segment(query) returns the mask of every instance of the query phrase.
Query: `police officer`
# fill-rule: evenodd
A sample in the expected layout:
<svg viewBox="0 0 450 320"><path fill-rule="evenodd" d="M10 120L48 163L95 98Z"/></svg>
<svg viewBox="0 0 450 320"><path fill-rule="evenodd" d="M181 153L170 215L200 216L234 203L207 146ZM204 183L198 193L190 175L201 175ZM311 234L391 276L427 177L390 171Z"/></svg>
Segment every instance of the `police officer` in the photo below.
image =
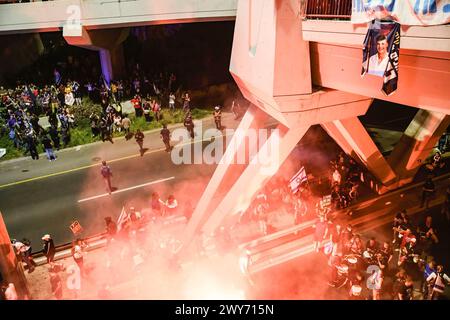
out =
<svg viewBox="0 0 450 320"><path fill-rule="evenodd" d="M140 148L140 152L141 156L142 157L144 153L143 151L144 151L143 147L144 135L140 130L141 129L137 129L137 133L136 131L135 136L136 141Z"/></svg>
<svg viewBox="0 0 450 320"><path fill-rule="evenodd" d="M109 141L112 143L114 143L110 134L110 132L108 128L108 125L106 119L103 118L100 122L100 126L101 138L103 142L108 141Z"/></svg>
<svg viewBox="0 0 450 320"><path fill-rule="evenodd" d="M217 130L221 130L222 127L221 122L221 108L220 106L216 106L215 108L214 115L214 119L216 126Z"/></svg>
<svg viewBox="0 0 450 320"><path fill-rule="evenodd" d="M193 123L191 115L188 113L184 121L184 125L190 134L191 138L194 139L194 123Z"/></svg>
<svg viewBox="0 0 450 320"><path fill-rule="evenodd" d="M166 152L170 152L172 148L170 145L170 132L168 128L167 129L167 125L163 124L163 128L160 132L160 136L164 143L166 147Z"/></svg>

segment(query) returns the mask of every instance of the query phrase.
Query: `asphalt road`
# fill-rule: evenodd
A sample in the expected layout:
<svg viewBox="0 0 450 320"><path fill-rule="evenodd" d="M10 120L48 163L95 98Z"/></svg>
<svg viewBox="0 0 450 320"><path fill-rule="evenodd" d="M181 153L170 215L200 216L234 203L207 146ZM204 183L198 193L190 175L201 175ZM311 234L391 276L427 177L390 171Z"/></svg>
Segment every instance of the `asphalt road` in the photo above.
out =
<svg viewBox="0 0 450 320"><path fill-rule="evenodd" d="M104 217L110 216L116 219L120 214L123 205L127 208L133 206L138 210L149 208L151 193L156 190L164 201L173 192L180 205L189 202L195 206L214 171L216 165L199 164L191 165L187 164L175 165L165 151L158 132L146 134L144 146L149 149L142 158L138 155L138 147L134 140L116 139L114 145L107 142L88 145L58 152L58 160L50 163L43 157L36 162L29 158L0 163L0 208L11 239L29 238L33 245L33 251L39 251L41 247L41 237L45 234L51 234L56 245L66 244L76 238L68 227L75 220L79 222L84 230L78 237L87 237L104 231ZM318 167L325 168L337 148L336 144L317 127L310 129L291 158L295 158L314 170ZM110 196L103 196L106 192L105 184L100 174L100 161L105 158L113 171L112 185L118 190ZM229 115L224 115L224 125L228 128L235 128L239 124ZM326 156L319 156L324 143L330 151ZM203 121L205 129L214 126L212 119ZM196 142L205 146L208 142ZM310 165L311 158L317 159ZM201 141L197 136L196 141Z"/></svg>
<svg viewBox="0 0 450 320"><path fill-rule="evenodd" d="M201 195L202 189L214 170L215 165L174 165L170 158L170 154L162 151L147 155L115 162L110 165L113 172L112 184L118 192L113 194L82 202L77 201L106 193L105 185L98 166L66 173L62 175L49 177L44 180L32 181L1 190L0 195L1 208L11 238L21 239L23 237L30 239L35 246L34 250L40 250L35 244L40 244L42 235L47 233L51 234L57 244L67 243L73 239L69 226L74 220L78 220L84 229L82 236L92 235L103 231L104 227L103 217L111 216L115 219L119 216L122 206L134 206L138 210L149 205L152 191L158 191L164 200L172 193L180 200L189 196L196 202L196 196ZM121 190L159 180L173 179L121 192Z"/></svg>
<svg viewBox="0 0 450 320"><path fill-rule="evenodd" d="M39 251L41 247L41 237L45 234L51 234L56 245L68 243L75 238L68 226L74 221L78 220L84 230L79 236L86 237L104 231L104 217L110 216L116 219L119 215L123 206L127 207L134 206L138 211L149 206L152 192L156 190L164 201L172 192L180 203L197 201L214 170L216 165L185 164L175 165L171 160L170 154L165 152L158 132L146 134L143 147L149 149L141 158L138 146L134 140L116 139L114 145L108 142L91 144L78 148L57 152L58 160L50 163L42 156L40 160L20 159L0 165L0 208L11 239L29 238L33 245L33 251ZM105 158L113 171L112 185L118 190L111 195L103 196L106 192L105 185L100 173L100 161ZM238 122L229 117L224 117L225 125L230 128L237 126ZM213 127L212 119L203 121L205 127ZM207 145L197 136L194 143Z"/></svg>

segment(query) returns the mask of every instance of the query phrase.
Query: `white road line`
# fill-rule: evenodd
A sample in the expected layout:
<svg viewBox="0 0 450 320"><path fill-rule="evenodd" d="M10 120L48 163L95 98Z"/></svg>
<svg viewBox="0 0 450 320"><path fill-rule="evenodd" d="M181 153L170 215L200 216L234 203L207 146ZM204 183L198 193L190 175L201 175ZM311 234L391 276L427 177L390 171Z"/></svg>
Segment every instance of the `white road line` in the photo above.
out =
<svg viewBox="0 0 450 320"><path fill-rule="evenodd" d="M153 181L147 183L134 186L128 188L122 189L115 191L112 192L112 194L115 194L131 190L142 187L166 181L175 179L176 178L172 176L172 177L157 180ZM109 194L107 193L103 193L105 194L98 195L83 199L77 201L79 203L107 196L109 196Z"/></svg>

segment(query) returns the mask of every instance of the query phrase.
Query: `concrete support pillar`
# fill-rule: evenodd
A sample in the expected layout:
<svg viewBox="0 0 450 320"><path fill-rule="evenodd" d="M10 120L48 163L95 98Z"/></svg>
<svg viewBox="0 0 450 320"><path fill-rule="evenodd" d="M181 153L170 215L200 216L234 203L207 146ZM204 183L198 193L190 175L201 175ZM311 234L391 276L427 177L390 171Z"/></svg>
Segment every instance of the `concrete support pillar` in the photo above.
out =
<svg viewBox="0 0 450 320"><path fill-rule="evenodd" d="M125 70L125 66L123 48L122 43L111 49L100 49L99 52L102 73L109 86L111 80L120 78L124 76Z"/></svg>
<svg viewBox="0 0 450 320"><path fill-rule="evenodd" d="M4 284L13 283L15 286L19 299L28 299L30 296L25 275L23 269L22 265L18 262L13 248L11 244L11 240L7 231L1 212L0 213L0 271L4 280Z"/></svg>
<svg viewBox="0 0 450 320"><path fill-rule="evenodd" d="M125 64L123 48L122 44L128 36L129 32L129 28L92 30L88 30L82 26L74 29L69 25L63 26L63 35L68 44L85 48L90 50L94 50L99 52L102 74L109 85L111 80L121 78L125 73Z"/></svg>
<svg viewBox="0 0 450 320"><path fill-rule="evenodd" d="M298 105L295 99L312 93L311 76L309 54L309 43L303 40L301 31L302 23L298 1L294 0L239 0L237 6L237 11L230 67L230 72L244 96L247 99L284 125L289 126L282 112L289 112L298 111ZM285 104L282 111L277 106L277 98L289 98L294 102Z"/></svg>
<svg viewBox="0 0 450 320"><path fill-rule="evenodd" d="M250 128L254 128L257 124L256 113L257 110L253 110L249 109L242 119L235 133L234 133L224 154L222 160L217 166L215 171L209 182L198 203L187 227L185 231L183 243L186 243L187 239L191 239L205 221L209 216L208 211L211 207L213 200L217 195L218 188L223 182L227 173L232 170L233 160L242 150L246 148L245 143L245 134Z"/></svg>
<svg viewBox="0 0 450 320"><path fill-rule="evenodd" d="M102 73L103 77L109 86L111 80L113 77L113 72L111 60L111 55L109 50L105 49L100 49L99 52L100 61Z"/></svg>
<svg viewBox="0 0 450 320"><path fill-rule="evenodd" d="M355 158L359 159L378 180L387 186L396 180L396 175L371 138L360 121L357 117L352 117L322 124L322 126L327 132L340 146L345 152Z"/></svg>
<svg viewBox="0 0 450 320"><path fill-rule="evenodd" d="M243 172L216 209L201 230L207 234L213 233L227 215L237 215L243 210L247 209L255 193L277 172L279 168L309 128L311 124L299 122L297 127L289 129L281 125L277 127L277 130L273 132ZM271 163L264 163L269 159Z"/></svg>
<svg viewBox="0 0 450 320"><path fill-rule="evenodd" d="M398 175L398 186L406 184L412 181L419 168L425 162L427 158L432 152L434 147L441 136L450 124L450 115L433 111L429 111L421 109L417 113L413 119L388 158L388 162Z"/></svg>

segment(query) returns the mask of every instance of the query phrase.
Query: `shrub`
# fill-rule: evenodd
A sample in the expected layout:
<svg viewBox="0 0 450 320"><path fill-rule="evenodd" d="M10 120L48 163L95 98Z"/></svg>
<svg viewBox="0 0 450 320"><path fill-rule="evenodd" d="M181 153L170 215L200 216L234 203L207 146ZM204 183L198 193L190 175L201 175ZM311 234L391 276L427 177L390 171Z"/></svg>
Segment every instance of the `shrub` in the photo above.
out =
<svg viewBox="0 0 450 320"><path fill-rule="evenodd" d="M92 113L99 115L101 114L102 110L101 106L98 104L93 103L88 97L84 97L82 101L82 104L79 106L75 104L72 106L70 108L73 113L75 117L76 121L83 122L81 123L89 122L89 118Z"/></svg>

